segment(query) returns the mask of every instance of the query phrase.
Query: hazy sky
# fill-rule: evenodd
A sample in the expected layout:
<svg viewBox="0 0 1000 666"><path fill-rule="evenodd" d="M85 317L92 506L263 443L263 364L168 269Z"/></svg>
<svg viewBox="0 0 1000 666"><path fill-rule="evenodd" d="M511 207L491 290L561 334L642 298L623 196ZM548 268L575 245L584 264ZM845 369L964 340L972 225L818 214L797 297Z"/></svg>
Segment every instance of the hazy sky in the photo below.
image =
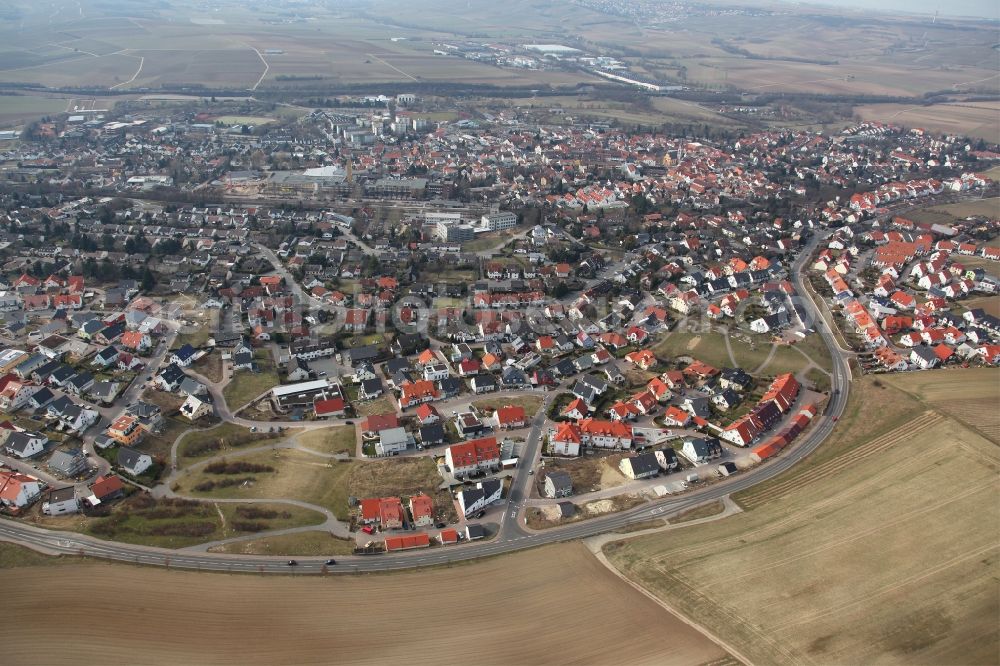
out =
<svg viewBox="0 0 1000 666"><path fill-rule="evenodd" d="M994 19L1000 18L1000 0L850 0L817 0L822 4L836 6L858 7L871 10L915 12L933 14L936 10L943 16L973 16L986 17Z"/></svg>

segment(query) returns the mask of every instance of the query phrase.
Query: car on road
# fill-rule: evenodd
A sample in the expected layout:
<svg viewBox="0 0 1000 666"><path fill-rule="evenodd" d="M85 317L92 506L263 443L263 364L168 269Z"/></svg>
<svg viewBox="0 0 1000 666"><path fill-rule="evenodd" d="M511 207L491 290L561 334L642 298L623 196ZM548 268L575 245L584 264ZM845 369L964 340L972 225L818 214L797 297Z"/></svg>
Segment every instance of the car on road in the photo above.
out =
<svg viewBox="0 0 1000 666"><path fill-rule="evenodd" d="M287 565L288 566L297 566L298 564L298 562L296 560L292 559L293 560L288 560Z"/></svg>
<svg viewBox="0 0 1000 666"><path fill-rule="evenodd" d="M373 526L367 525L363 527L362 528L362 532L366 533L367 534L373 534L374 530Z"/></svg>
<svg viewBox="0 0 1000 666"><path fill-rule="evenodd" d="M325 565L336 565L337 563L335 559L331 558L332 559L328 559L325 561Z"/></svg>

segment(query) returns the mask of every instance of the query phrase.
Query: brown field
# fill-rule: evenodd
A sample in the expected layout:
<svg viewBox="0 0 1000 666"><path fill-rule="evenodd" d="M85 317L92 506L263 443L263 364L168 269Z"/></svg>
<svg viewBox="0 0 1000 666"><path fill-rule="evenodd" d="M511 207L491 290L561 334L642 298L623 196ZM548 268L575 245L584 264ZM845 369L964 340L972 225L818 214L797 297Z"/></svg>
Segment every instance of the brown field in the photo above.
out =
<svg viewBox="0 0 1000 666"><path fill-rule="evenodd" d="M1000 453L992 443L963 424L893 388L878 388L867 378L861 383L863 414L854 413L841 437L850 442L831 441L836 455L808 459L793 472L740 498L747 512L713 523L611 544L604 549L612 563L669 604L745 652L749 660L760 663L993 663L1000 648L998 573L1000 506L996 499L1000 484ZM935 386L943 374L954 373L959 384L979 387L965 390L965 399L978 399L991 392L990 378L978 370L903 374L891 379L932 401L937 394L954 394ZM887 411L887 421L870 417Z"/></svg>
<svg viewBox="0 0 1000 666"><path fill-rule="evenodd" d="M962 305L968 309L982 308L987 313L1000 318L1000 296L984 296L978 298L970 299L962 302ZM995 262L991 262L995 267L993 271L987 271L996 274L1000 273L1000 265Z"/></svg>
<svg viewBox="0 0 1000 666"><path fill-rule="evenodd" d="M957 370L943 370L902 375L891 375L885 378L886 383L905 392L928 405L961 421L994 442L1000 444L1000 413L996 408L1000 400L1000 371L994 367Z"/></svg>
<svg viewBox="0 0 1000 666"><path fill-rule="evenodd" d="M907 127L914 127L940 133L960 134L995 142L1000 138L1000 102L964 102L960 103L919 106L899 104L878 104L855 107L855 111L862 119L890 123Z"/></svg>
<svg viewBox="0 0 1000 666"><path fill-rule="evenodd" d="M462 639L475 646L477 664L545 664L701 664L727 657L721 648L635 590L601 565L580 543L556 545L458 566L386 575L329 577L325 579L194 573L106 564L78 563L71 559L61 566L35 566L35 556L3 558L18 565L17 576L5 576L5 598L19 611L9 616L0 630L5 664L75 664L91 662L162 664L309 664L350 663L467 664L468 652L443 639L442 631L461 626ZM60 611L70 616L116 617L128 612L127 631L120 622L72 622L54 633L44 620L52 615L52 595L58 595ZM391 639L372 639L371 626L391 623Z"/></svg>

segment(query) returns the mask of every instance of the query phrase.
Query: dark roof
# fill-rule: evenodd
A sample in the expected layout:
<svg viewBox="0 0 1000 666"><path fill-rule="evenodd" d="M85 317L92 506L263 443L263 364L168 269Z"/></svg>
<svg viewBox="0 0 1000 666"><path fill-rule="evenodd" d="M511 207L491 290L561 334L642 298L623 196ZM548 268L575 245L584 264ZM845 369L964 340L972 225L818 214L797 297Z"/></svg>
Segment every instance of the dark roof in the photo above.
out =
<svg viewBox="0 0 1000 666"><path fill-rule="evenodd" d="M647 452L629 458L631 467L636 475L651 473L655 472L658 473L660 469L654 452Z"/></svg>
<svg viewBox="0 0 1000 666"><path fill-rule="evenodd" d="M445 434L443 426L441 422L436 422L430 424L424 425L420 427L419 432L421 442L426 443L435 443L444 441Z"/></svg>

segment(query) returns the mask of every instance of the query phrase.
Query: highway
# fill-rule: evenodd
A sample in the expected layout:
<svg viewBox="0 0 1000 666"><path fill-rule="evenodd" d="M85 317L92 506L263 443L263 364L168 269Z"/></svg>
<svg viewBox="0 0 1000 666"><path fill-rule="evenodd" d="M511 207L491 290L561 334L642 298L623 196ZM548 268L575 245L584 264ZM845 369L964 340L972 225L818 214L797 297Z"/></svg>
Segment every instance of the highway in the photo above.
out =
<svg viewBox="0 0 1000 666"><path fill-rule="evenodd" d="M816 323L815 328L830 351L833 368L829 403L824 413L817 416L815 426L775 459L717 483L676 496L665 497L632 509L541 531L526 530L522 524L523 504L533 477L527 473L537 458L545 416L547 401L533 418L522 459L532 463L521 468L510 489L497 535L491 540L444 547L374 555L337 557L337 566L325 567L323 558L298 558L298 566L289 566L286 559L280 557L195 553L106 541L75 533L46 530L8 519L0 519L0 538L51 553L78 555L139 564L165 566L182 569L233 572L302 574L374 572L438 565L507 553L546 544L577 539L617 530L629 524L666 516L756 485L783 473L814 451L832 432L848 401L851 376L848 356L839 350L834 336L825 323L815 303L804 288L802 270L820 239L817 235L803 250L792 266L790 273L797 292Z"/></svg>

